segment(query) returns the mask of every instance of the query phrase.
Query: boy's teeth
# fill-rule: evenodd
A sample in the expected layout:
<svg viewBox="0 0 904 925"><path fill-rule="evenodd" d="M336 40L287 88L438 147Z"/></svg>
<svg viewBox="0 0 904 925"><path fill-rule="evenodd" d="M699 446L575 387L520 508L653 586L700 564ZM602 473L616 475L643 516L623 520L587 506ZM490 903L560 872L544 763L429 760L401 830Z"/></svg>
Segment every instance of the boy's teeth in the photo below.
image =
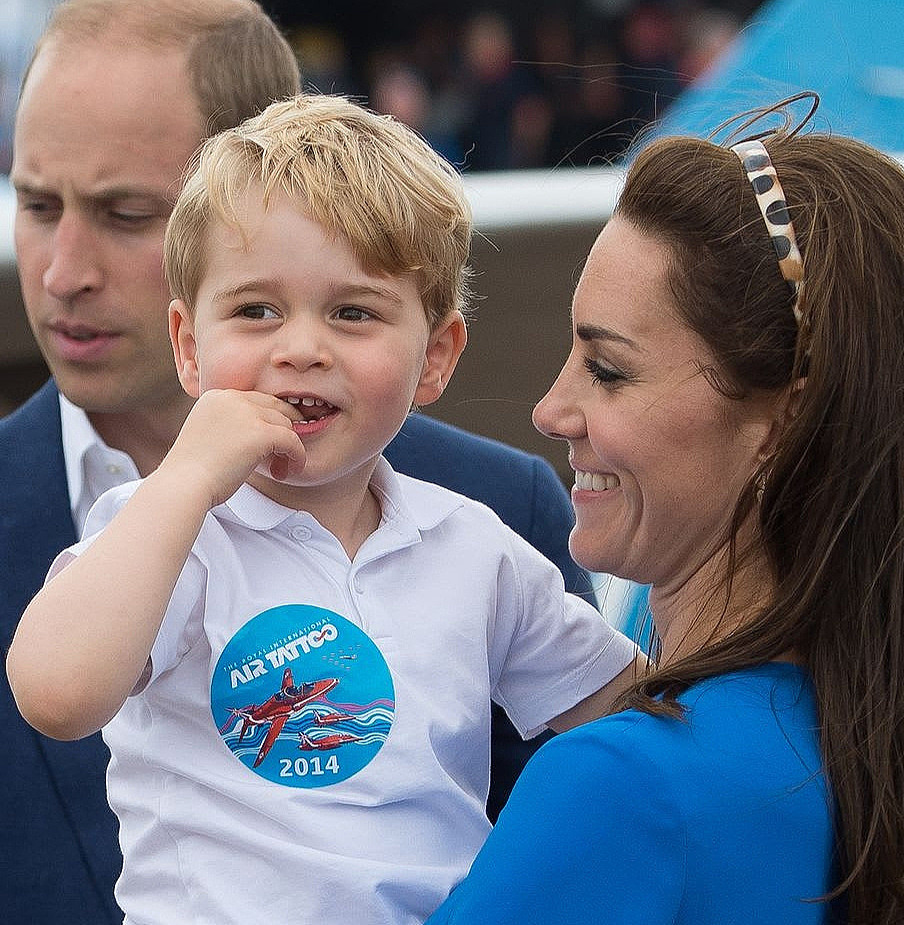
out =
<svg viewBox="0 0 904 925"><path fill-rule="evenodd" d="M302 405L309 407L313 407L315 404L315 399L311 397L304 397L301 401Z"/></svg>
<svg viewBox="0 0 904 925"><path fill-rule="evenodd" d="M298 404L300 400L296 397L289 396L284 399L287 403L294 404Z"/></svg>

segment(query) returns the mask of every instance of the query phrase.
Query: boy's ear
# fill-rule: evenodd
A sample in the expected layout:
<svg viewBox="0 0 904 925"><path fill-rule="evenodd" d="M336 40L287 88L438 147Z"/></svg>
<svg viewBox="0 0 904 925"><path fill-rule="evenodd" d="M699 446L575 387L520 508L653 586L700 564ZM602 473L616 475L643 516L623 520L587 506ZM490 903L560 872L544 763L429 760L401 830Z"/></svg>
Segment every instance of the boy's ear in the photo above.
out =
<svg viewBox="0 0 904 925"><path fill-rule="evenodd" d="M175 299L170 304L168 312L169 331L178 377L185 392L196 399L200 394L196 344L194 333L192 316L183 300Z"/></svg>
<svg viewBox="0 0 904 925"><path fill-rule="evenodd" d="M460 311L454 310L432 332L429 339L422 371L414 398L414 405L426 405L436 401L442 394L449 381L467 342L467 330L464 318Z"/></svg>

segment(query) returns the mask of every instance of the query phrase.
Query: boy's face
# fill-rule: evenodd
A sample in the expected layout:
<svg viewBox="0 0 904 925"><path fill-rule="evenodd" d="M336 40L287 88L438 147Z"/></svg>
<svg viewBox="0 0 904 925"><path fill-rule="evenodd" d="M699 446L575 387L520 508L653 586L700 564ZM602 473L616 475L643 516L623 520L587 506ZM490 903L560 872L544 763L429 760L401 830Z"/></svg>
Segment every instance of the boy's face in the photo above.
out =
<svg viewBox="0 0 904 925"><path fill-rule="evenodd" d="M413 403L427 404L439 397L465 344L464 322L457 312L431 332L416 284L410 277L389 277L367 273L344 238L334 238L281 194L264 211L260 189L253 187L239 209L245 233L217 222L207 234L205 271L197 295L193 317L178 299L171 307L171 329L179 372L184 388L194 397L209 389L252 390L292 400L309 420L300 433L308 455L304 472L292 482L304 488L332 483L350 476L369 478L376 459L400 428Z"/></svg>

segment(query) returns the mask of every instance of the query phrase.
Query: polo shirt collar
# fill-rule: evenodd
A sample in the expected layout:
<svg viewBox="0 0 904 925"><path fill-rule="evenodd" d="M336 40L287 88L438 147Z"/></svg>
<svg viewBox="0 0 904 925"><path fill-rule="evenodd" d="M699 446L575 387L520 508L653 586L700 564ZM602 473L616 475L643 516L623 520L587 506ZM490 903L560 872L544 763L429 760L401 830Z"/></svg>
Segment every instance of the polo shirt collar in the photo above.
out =
<svg viewBox="0 0 904 925"><path fill-rule="evenodd" d="M371 485L381 503L382 517L379 530L388 527L404 542L419 541L421 532L434 528L462 506L463 500L460 496L439 490L434 486L408 479L404 490L400 478L385 459L380 456L371 479ZM246 483L224 503L213 510L216 515L258 531L272 530L288 520L304 517L314 520L309 513L288 508L265 496Z"/></svg>

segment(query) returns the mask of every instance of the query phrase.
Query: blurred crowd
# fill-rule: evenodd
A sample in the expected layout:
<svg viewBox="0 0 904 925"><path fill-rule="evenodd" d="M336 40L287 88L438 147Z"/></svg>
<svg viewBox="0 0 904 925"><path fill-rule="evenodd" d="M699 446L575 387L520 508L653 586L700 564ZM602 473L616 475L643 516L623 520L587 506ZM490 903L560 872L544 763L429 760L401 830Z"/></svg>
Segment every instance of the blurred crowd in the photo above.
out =
<svg viewBox="0 0 904 925"><path fill-rule="evenodd" d="M344 15L339 23L294 23L273 4L300 57L306 86L323 91L352 93L379 111L392 113L421 132L449 160L469 170L535 168L608 162L621 155L641 127L661 116L670 103L727 48L754 4L718 3L711 0L587 0L572 2L465 8L430 4L409 5L402 17L383 16L379 23Z"/></svg>
<svg viewBox="0 0 904 925"><path fill-rule="evenodd" d="M399 2L376 5L369 0L347 0L335 6L285 0L261 0L290 38L298 54L307 88L350 94L377 110L392 113L416 129L452 162L469 170L533 168L606 162L617 159L644 125L661 116L670 103L723 52L760 0L559 0L553 3L512 0L488 6L479 2ZM0 0L0 173L9 169L11 127L21 70L55 0Z"/></svg>

